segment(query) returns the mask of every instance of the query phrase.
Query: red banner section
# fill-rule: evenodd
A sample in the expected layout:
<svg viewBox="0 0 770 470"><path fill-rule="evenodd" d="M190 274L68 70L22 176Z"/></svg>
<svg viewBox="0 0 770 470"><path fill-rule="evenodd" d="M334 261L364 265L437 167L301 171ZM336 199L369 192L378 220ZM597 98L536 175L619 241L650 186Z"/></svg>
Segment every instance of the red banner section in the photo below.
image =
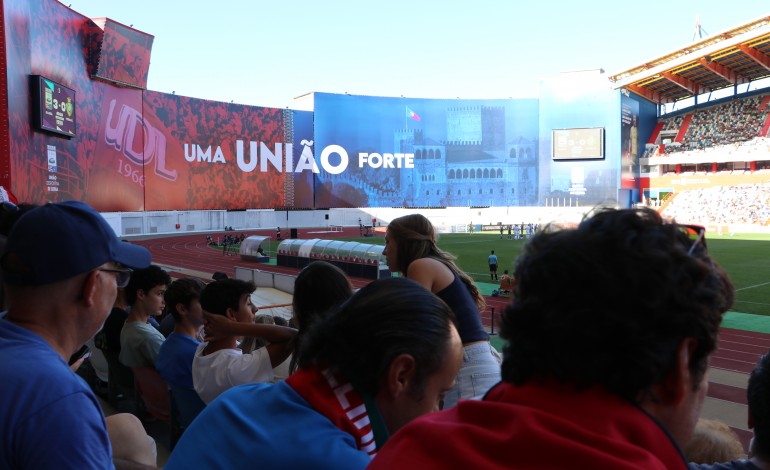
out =
<svg viewBox="0 0 770 470"><path fill-rule="evenodd" d="M100 104L97 135L94 142L93 157L89 159L90 175L87 186L88 190L86 202L90 204L109 208L113 211L131 211L144 209L145 178L143 164L147 138L145 134L141 112L142 104L142 91L128 88L119 88L105 85L105 91Z"/></svg>
<svg viewBox="0 0 770 470"><path fill-rule="evenodd" d="M0 175L0 183L23 202L40 203L72 199L86 201L100 211L232 209L313 206L313 171L295 171L306 141L312 147L312 117L285 110L222 103L141 90L146 84L152 36L107 19L90 20L54 1L7 0L3 2L7 38L15 46L7 49L9 137L2 157L10 172ZM31 75L40 75L75 90L76 134L70 138L31 127L30 84Z"/></svg>
<svg viewBox="0 0 770 470"><path fill-rule="evenodd" d="M146 137L144 148L145 201L147 210L170 209L174 210L270 208L285 206L283 161L288 150L284 129L284 112L280 109L246 106L202 100L154 92L145 92L143 132Z"/></svg>
<svg viewBox="0 0 770 470"><path fill-rule="evenodd" d="M150 62L150 58L153 36L129 27L108 18L93 19L93 23L96 27L89 30L96 36L94 41L90 41L89 55L93 58L94 75L101 78L146 89Z"/></svg>

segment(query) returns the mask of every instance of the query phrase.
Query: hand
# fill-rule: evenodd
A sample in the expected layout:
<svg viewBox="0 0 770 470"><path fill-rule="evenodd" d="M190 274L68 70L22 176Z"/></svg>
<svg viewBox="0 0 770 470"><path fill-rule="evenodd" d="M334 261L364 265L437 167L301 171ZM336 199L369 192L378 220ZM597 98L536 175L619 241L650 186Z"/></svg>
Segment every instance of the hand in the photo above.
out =
<svg viewBox="0 0 770 470"><path fill-rule="evenodd" d="M78 370L85 360L87 358L90 356L90 352L81 357L76 361L72 364L71 363L70 368L73 372L77 372Z"/></svg>
<svg viewBox="0 0 770 470"><path fill-rule="evenodd" d="M212 314L204 311L203 313L204 323L204 341L209 341L227 338L233 336L233 326L238 324L237 322L232 320L223 315Z"/></svg>

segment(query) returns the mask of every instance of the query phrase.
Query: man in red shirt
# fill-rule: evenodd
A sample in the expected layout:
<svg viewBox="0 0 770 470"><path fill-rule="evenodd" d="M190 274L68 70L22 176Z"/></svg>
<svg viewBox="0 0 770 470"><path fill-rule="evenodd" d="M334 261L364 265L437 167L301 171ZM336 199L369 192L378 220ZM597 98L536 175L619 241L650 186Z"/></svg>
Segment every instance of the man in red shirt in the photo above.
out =
<svg viewBox="0 0 770 470"><path fill-rule="evenodd" d="M664 222L658 213L649 209L601 210L574 229L541 231L529 242L516 264L512 303L503 314L501 337L507 340L502 367L502 382L488 392L482 401L461 401L455 408L419 418L395 434L372 462L372 469L409 468L496 468L687 469L680 447L689 440L706 395L708 360L716 346L719 323L735 297L732 282L707 254L704 228Z"/></svg>

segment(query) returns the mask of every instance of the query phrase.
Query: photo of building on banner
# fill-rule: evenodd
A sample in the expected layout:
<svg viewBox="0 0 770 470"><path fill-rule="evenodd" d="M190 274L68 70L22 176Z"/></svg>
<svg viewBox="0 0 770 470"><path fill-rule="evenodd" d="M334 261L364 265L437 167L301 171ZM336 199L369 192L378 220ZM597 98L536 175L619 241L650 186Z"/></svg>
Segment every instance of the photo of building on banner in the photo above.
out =
<svg viewBox="0 0 770 470"><path fill-rule="evenodd" d="M314 132L316 148L323 149L335 144L344 150L344 155L334 154L330 160L335 167L332 172L322 167L316 177L316 203L318 207L413 207L531 205L536 201L538 165L537 100L467 100L411 99L315 93Z"/></svg>

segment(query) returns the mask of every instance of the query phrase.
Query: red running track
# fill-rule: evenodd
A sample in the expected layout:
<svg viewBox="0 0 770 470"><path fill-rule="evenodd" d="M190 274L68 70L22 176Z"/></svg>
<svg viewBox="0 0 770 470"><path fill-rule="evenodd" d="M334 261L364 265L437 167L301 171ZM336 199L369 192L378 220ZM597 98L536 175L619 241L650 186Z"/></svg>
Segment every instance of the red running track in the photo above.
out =
<svg viewBox="0 0 770 470"><path fill-rule="evenodd" d="M298 269L245 261L236 256L224 256L222 251L207 247L206 234L215 238L223 236L243 233L238 231L231 232L158 237L133 241L146 247L151 251L154 263L198 271L209 274L205 280L210 280L213 273L217 271L232 273L235 266L239 266L292 275L297 273ZM770 351L770 335L754 332L722 328L717 348L711 359L711 367L749 375L761 355ZM746 405L746 392L744 388L710 382L708 396L713 398ZM494 332L499 330L499 318L505 307L510 301L510 297L486 297L488 308L482 315L482 320L487 328L492 329L492 311L494 311ZM357 228L350 227L341 232L318 233L321 229L298 229L298 238L304 239L321 238L329 239L359 236ZM253 235L275 236L275 230L251 230L242 232L248 236ZM743 429L734 428L746 447L752 433ZM355 287L360 288L372 280L352 277L351 281ZM374 237L382 237L381 232Z"/></svg>
<svg viewBox="0 0 770 470"><path fill-rule="evenodd" d="M235 234L274 236L275 230L252 230L241 232L226 232L159 237L133 241L151 250L154 263L179 267L211 274L218 271L232 273L234 267L239 266L292 275L299 271L295 268L267 265L260 263L244 261L237 256L224 256L222 251L210 248L206 241L206 236L210 235L215 238ZM711 367L743 373L750 373L760 356L770 350L770 335L746 331L722 328L718 347L711 361ZM495 331L499 330L499 318L505 307L510 301L510 297L486 297L487 309L481 316L486 327L491 328L491 311L495 313ZM322 228L298 229L298 237L304 239L319 238L332 239L342 237L356 237L359 230L355 227L345 227L342 232L319 232ZM368 284L372 280L352 277L351 281L357 288ZM383 236L379 232L376 237Z"/></svg>

